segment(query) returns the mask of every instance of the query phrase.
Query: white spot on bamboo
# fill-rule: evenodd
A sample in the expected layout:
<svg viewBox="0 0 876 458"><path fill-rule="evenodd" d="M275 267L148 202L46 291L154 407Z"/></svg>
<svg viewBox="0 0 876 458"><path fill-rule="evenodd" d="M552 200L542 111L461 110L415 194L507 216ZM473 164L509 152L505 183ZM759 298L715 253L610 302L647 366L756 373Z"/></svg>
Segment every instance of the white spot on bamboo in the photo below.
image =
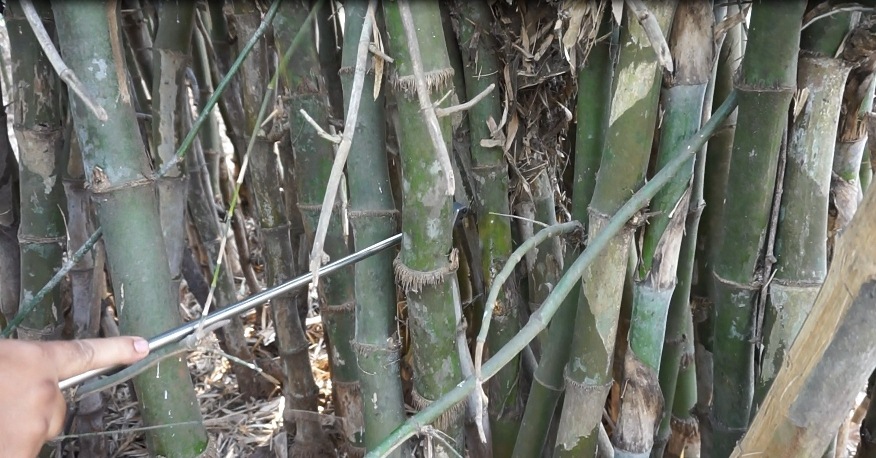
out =
<svg viewBox="0 0 876 458"><path fill-rule="evenodd" d="M616 91L611 106L610 120L609 125L612 125L619 117L625 113L641 100L645 98L650 90L650 86L645 84L641 84L641 79L649 73L647 72L653 72L654 63L647 61L640 61L622 69L619 73L617 87L624 89Z"/></svg>
<svg viewBox="0 0 876 458"><path fill-rule="evenodd" d="M105 60L96 58L91 61L92 65L86 68L93 73L95 77L98 81L104 81L107 77L107 70L108 66Z"/></svg>

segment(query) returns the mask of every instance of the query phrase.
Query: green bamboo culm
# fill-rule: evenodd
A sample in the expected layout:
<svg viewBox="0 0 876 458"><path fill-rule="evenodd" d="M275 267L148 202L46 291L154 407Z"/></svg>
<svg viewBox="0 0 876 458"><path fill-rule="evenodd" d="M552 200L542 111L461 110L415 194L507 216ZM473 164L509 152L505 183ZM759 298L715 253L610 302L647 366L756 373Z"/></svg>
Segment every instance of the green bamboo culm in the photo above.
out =
<svg viewBox="0 0 876 458"><path fill-rule="evenodd" d="M243 62L240 73L245 126L250 172L245 178L254 198L254 212L260 228L260 239L265 255L266 284L273 287L296 276L296 256L290 236L290 227L282 192L276 183L280 183L278 158L261 125L271 99L264 96L273 91L277 80L270 78L268 60L270 56L266 40L262 37L254 47L248 59ZM289 454L302 454L315 453L328 445L320 423L304 416L291 416L294 411L316 411L318 392L310 364L307 339L299 316L298 302L291 292L271 300L271 308L279 346L283 349L281 359L284 370L283 392L286 399L286 428L296 436ZM242 37L255 37L262 15L254 3L236 2L229 18ZM230 205L235 206L237 194Z"/></svg>
<svg viewBox="0 0 876 458"><path fill-rule="evenodd" d="M413 354L413 398L416 409L422 409L452 389L462 377L461 363L456 344L458 320L454 296L457 255L452 249L452 206L443 170L418 98L414 70L414 59L418 60L426 81L430 99L434 101L443 96L452 82L452 72L446 47L438 3L401 0L383 3L389 51L396 61L390 70L390 84L394 92L399 114L398 137L402 168L402 248L395 262L395 275L407 294L408 322ZM447 442L459 453L463 451L462 418L462 404L458 404L441 416L435 426L447 435ZM439 119L441 141L449 144L451 126L449 117ZM419 55L410 52L406 29L415 28ZM452 455L447 449L440 451L439 456Z"/></svg>
<svg viewBox="0 0 876 458"><path fill-rule="evenodd" d="M105 267L105 254L102 246L98 246L87 256L83 256L69 273L72 302L73 337L79 339L100 337L102 307L101 300L107 293L107 279ZM63 176L63 183L67 199L68 218L67 223L68 247L82 246L94 229L97 222L94 217L94 205L87 184L83 166L81 152L72 134L72 123L67 122L65 137L69 143L68 159ZM105 401L99 392L78 398L78 408L73 428L85 435L79 440L78 446L81 454L91 456L106 456L109 439L101 434L91 435L87 434L105 431Z"/></svg>
<svg viewBox="0 0 876 458"><path fill-rule="evenodd" d="M688 165L652 199L649 210L654 214L644 228L641 252L632 288L632 310L628 350L625 354L624 366L628 380L620 411L620 418L638 418L634 422L619 421L618 437L630 437L623 448L618 440L615 445L627 453L661 455L665 442L663 437L655 444L654 430L668 418L672 403L658 401L666 398L658 381L670 306L675 291L680 252L684 236L690 236L685 225L691 196L690 182L694 171L694 158L690 157ZM656 163L658 171L678 153L678 146L698 130L701 123L704 99L713 68L712 32L714 16L710 2L685 0L678 5L669 38L670 53L676 66L673 73L664 76L661 106L663 113ZM684 297L685 307L689 288L689 277Z"/></svg>
<svg viewBox="0 0 876 458"><path fill-rule="evenodd" d="M594 191L596 174L601 160L609 111L612 78L611 51L612 40L609 35L612 29L613 20L607 9L594 11L593 21L597 24L599 37L606 37L594 44L578 72L578 99L576 107L575 161L572 185L572 219L586 223L588 218L587 210ZM526 458L539 455L546 446L549 430L564 388L564 369L569 358L580 289L575 287L563 301L551 323L529 394L514 451L514 458ZM564 263L567 269L580 254L581 246L567 246ZM547 444L550 450L553 444Z"/></svg>
<svg viewBox="0 0 876 458"><path fill-rule="evenodd" d="M859 173L860 184L863 193L865 193L872 181L873 175L872 163L871 163L869 155L863 155ZM872 148L869 145L869 138L868 141L868 148Z"/></svg>
<svg viewBox="0 0 876 458"><path fill-rule="evenodd" d="M625 276L627 269L632 232L631 226L613 237L608 246L584 275L583 298L579 299L570 359L566 368L565 395L554 456L594 456L597 446L597 433L603 405L612 380L612 364ZM589 212L588 234L590 239L596 236L635 190L643 185L648 164L658 110L658 101L661 80L658 76L660 71L657 55L644 30L631 11L627 10L623 22L606 138ZM662 2L644 2L664 33L668 33L678 1ZM616 435L615 443L623 448L626 438Z"/></svg>
<svg viewBox="0 0 876 458"><path fill-rule="evenodd" d="M543 167L531 180L527 180L531 192L519 196L514 211L523 218L517 219L521 240L525 241L533 236L538 223L549 226L557 225L556 204L549 168ZM540 306L561 274L563 255L563 241L555 237L542 246L526 254L526 277L527 281L526 294L528 301L528 310L531 314ZM537 351L536 356L541 357L540 348L547 338L547 334L543 334L533 345Z"/></svg>
<svg viewBox="0 0 876 458"><path fill-rule="evenodd" d="M183 125L182 117L189 107L187 89L184 79L185 72L191 58L191 38L195 6L191 3L181 2L158 2L156 6L157 19L152 62L154 71L151 94L152 120L151 144L156 154L151 154L155 168L175 160L175 153L178 148L178 140L183 137L181 130ZM172 291L179 291L182 279L182 260L186 242L186 208L187 182L184 169L184 162L180 162L175 166L165 168L168 173L156 178L156 184L163 237L170 270L170 287Z"/></svg>
<svg viewBox="0 0 876 458"><path fill-rule="evenodd" d="M803 32L797 71L797 86L808 90L808 97L795 103L790 129L780 208L775 239L775 275L770 283L763 325L763 354L755 392L755 406L764 399L791 345L810 311L827 272L827 246L828 204L835 143L844 87L850 68L843 60L834 57L850 28L850 14L837 14L829 20L815 22Z"/></svg>
<svg viewBox="0 0 876 458"><path fill-rule="evenodd" d="M689 153L678 156L655 175L626 201L598 234L591 240L578 258L569 267L566 275L560 279L549 297L508 345L497 351L482 367L481 377L487 379L494 375L528 345L550 322L565 297L575 288L580 286L580 279L586 269L598 259L598 254L608 246L611 241L663 186L667 184L687 161L688 155L698 151L723 123L731 112L735 110L737 103L736 93L732 92L704 126L679 149ZM479 383L474 376L470 376L439 399L408 420L377 447L369 451L366 458L378 458L396 447L403 441L421 431L423 425L434 421L448 409L456 405L476 389Z"/></svg>
<svg viewBox="0 0 876 458"><path fill-rule="evenodd" d="M327 126L330 113L327 86L322 77L315 35L311 33L302 36L286 67L278 69L290 96L286 103L290 118L291 151L280 151L283 162L293 162L299 211L302 218L308 246L312 245L334 159L334 147L309 124L299 110L303 110L321 126ZM345 418L344 429L349 447L362 448L362 402L355 353L352 344L355 328L354 273L351 265L335 275L319 277L320 310L329 338L331 371L335 407L338 415ZM298 30L308 24L313 31L314 20L307 17L311 2L295 0L283 2L278 13L275 35L279 49L284 50L290 46ZM329 224L323 250L332 259L338 259L351 253L341 217L334 217ZM340 201L336 201L333 208L340 208Z"/></svg>
<svg viewBox="0 0 876 458"><path fill-rule="evenodd" d="M787 122L788 105L796 89L796 75L802 17L806 2L797 0L784 2L763 2L752 5L747 48L736 84L739 95L739 113L727 181L719 243L712 259L714 270L711 295L715 309L714 340L714 365L714 395L710 419L713 432L712 450L706 451L711 456L728 456L748 425L754 385L754 323L755 307L762 284L758 269L769 230L769 223L779 152Z"/></svg>
<svg viewBox="0 0 876 458"><path fill-rule="evenodd" d="M721 216L738 110L734 110L718 131L708 142L703 185L703 207L698 230L690 297L695 329L695 383L691 386L686 380L678 382L685 385L676 388L676 393L692 386L696 389L696 418L700 419L699 427L700 441L703 448L709 448L711 426L707 420L712 398L712 359L714 327L714 308L709 293L713 269L713 252L718 248L721 224ZM734 90L734 77L741 62L743 53L743 23L730 27L723 40L715 71L713 100L717 106ZM727 5L726 16L739 14L739 6Z"/></svg>
<svg viewBox="0 0 876 458"><path fill-rule="evenodd" d="M396 290L392 267L393 251L385 251L354 265L356 308L356 325L353 345L357 355L360 383L363 402L364 432L364 446L368 448L376 446L405 420L403 392L399 370L400 346L396 323ZM350 207L348 214L352 228L354 246L357 250L397 234L398 216L391 190L385 142L386 126L384 85L375 97L374 91L376 83L385 84L384 80L378 81L374 66L370 65L366 70L357 119L357 125L347 163L347 181L350 197ZM345 3L345 25L340 76L343 89L345 114L349 106L356 63L356 55L367 9L367 0L351 0ZM403 457L403 451L397 451L394 457Z"/></svg>
<svg viewBox="0 0 876 458"><path fill-rule="evenodd" d="M70 99L76 135L82 151L85 170L105 235L105 246L120 316L121 333L152 336L178 326L181 322L177 307L178 291L172 291L168 282L171 277L165 250L155 248L163 239L153 181L143 177L150 177L152 172L145 159L145 153L124 72L114 72L122 67L123 52L118 35L111 34L108 25L115 22L118 12L101 3L83 3L55 2L53 6L59 41L65 61L81 80L86 91L108 113L108 121L100 122L72 93ZM161 426L145 432L151 454L180 457L197 457L206 450L208 441L190 376L183 359L168 359L133 379L145 426ZM106 67L95 67L95 62L104 62Z"/></svg>
<svg viewBox="0 0 876 458"><path fill-rule="evenodd" d="M697 152L684 233L680 250L677 271L677 284L670 301L659 374L660 385L664 400L664 412L656 436L652 456L678 457L683 453L698 453L700 445L700 425L694 411L698 398L696 371L698 367L695 358L695 335L692 309L697 302L692 292L695 286L697 263L697 254L701 244L701 222L705 206L704 191L708 167L711 161L707 161L708 146ZM723 62L721 57L712 62L712 74L707 85L703 105L702 121L706 122L710 118L712 107L721 103L732 88L730 82L718 89L719 62ZM726 17L728 8L715 7L715 21ZM719 135L727 135L725 127L708 142L710 146ZM720 49L724 49L725 39L719 36ZM732 113L725 123L736 121Z"/></svg>
<svg viewBox="0 0 876 458"><path fill-rule="evenodd" d="M14 122L13 129L19 146L20 214L18 235L21 273L20 281L22 308L52 277L57 266L61 264L66 244L65 214L66 202L61 176L66 159L63 143L64 126L62 122L61 83L42 50L18 2L10 2L6 18L8 31L16 37L11 41L12 75L16 85L13 95ZM30 340L46 340L60 337L58 326L62 317L59 286L55 287L36 303L17 328L19 338ZM37 12L51 31L52 14L49 2L43 1L34 3Z"/></svg>
<svg viewBox="0 0 876 458"><path fill-rule="evenodd" d="M489 32L492 16L488 3L484 0L471 1L458 1L453 4L453 17L463 68L466 94L469 99L479 94L493 84L495 89L466 112L470 135L474 205L481 248L481 267L485 291L491 288L495 277L507 261L512 251L511 223L505 215L510 213L508 174L502 145L495 142L491 130L502 117L501 96L498 85L501 66L498 57L498 45ZM519 363L516 359L496 375L489 385L489 412L493 454L497 456L509 456L518 435L523 406L519 391ZM514 282L505 282L493 317L493 324L487 337L487 347L494 349L501 348L519 329L518 312L521 308L521 297Z"/></svg>

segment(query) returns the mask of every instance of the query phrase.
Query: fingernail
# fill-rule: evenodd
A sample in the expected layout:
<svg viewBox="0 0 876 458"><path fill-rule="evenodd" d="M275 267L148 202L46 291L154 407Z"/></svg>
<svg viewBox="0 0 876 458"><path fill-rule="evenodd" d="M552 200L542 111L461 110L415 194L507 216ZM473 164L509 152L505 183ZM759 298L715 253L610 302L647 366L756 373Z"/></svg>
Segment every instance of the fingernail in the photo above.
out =
<svg viewBox="0 0 876 458"><path fill-rule="evenodd" d="M138 338L134 340L134 346L135 350L139 353L145 353L148 351L149 347L148 341L145 341L147 340L140 338Z"/></svg>

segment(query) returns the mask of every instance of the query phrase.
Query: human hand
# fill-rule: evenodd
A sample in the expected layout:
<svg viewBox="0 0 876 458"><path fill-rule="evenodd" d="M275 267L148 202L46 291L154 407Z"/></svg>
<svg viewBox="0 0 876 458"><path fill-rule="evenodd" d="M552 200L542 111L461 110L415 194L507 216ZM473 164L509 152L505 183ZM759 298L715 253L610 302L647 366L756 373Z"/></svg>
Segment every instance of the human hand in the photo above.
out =
<svg viewBox="0 0 876 458"><path fill-rule="evenodd" d="M149 354L148 341L138 337L113 337L113 338L39 342L5 339L0 341L0 457L27 458L35 457L44 443L59 433L62 429L66 412L65 400L58 386L59 381L90 370L121 364L129 364L137 361Z"/></svg>

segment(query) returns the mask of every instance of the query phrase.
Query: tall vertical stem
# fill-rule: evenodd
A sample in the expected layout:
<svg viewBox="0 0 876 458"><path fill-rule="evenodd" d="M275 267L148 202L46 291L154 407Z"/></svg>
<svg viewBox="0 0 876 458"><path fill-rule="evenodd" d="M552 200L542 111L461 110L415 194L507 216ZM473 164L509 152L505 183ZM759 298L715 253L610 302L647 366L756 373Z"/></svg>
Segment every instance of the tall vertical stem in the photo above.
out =
<svg viewBox="0 0 876 458"><path fill-rule="evenodd" d="M763 252L769 231L769 219L775 184L779 150L786 127L789 102L796 90L796 73L801 23L806 1L798 0L778 3L762 2L752 6L747 48L736 84L739 95L739 112L728 176L718 245L712 260L714 266L711 296L715 305L714 360L721 363L714 365L714 393L711 420L714 436L712 456L727 456L747 428L754 387L754 363L755 307L764 279L761 271ZM778 33L784 40L774 40Z"/></svg>
<svg viewBox="0 0 876 458"><path fill-rule="evenodd" d="M164 245L157 198L151 174L126 79L121 41L116 28L117 4L55 2L53 6L61 50L66 62L108 114L108 121L101 122L75 97L70 97L76 135L82 151L84 168L104 232L106 251L120 315L121 333L150 336L178 326L181 322L178 310L178 293L170 288L171 277L166 250L154 248ZM134 379L144 425L158 427L145 432L151 454L180 457L198 457L207 447L208 439L187 367L183 358L170 358L159 363Z"/></svg>

